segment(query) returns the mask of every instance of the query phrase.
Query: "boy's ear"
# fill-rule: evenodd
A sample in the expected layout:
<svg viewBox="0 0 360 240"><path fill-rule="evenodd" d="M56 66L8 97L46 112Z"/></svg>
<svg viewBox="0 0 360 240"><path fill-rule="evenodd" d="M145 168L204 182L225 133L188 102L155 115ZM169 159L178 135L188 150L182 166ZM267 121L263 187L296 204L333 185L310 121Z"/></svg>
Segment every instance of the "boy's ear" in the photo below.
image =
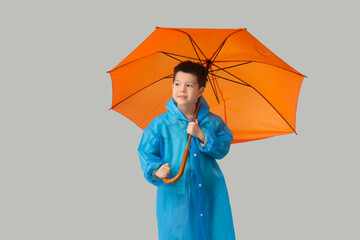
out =
<svg viewBox="0 0 360 240"><path fill-rule="evenodd" d="M204 93L205 87L201 87L199 90L199 97Z"/></svg>

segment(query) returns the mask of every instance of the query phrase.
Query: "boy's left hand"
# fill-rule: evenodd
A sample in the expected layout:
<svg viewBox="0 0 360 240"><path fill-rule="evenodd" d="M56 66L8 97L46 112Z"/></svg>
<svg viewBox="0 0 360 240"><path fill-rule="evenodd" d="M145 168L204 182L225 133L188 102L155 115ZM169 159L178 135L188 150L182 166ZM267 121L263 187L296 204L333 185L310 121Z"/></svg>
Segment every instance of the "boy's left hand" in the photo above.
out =
<svg viewBox="0 0 360 240"><path fill-rule="evenodd" d="M198 124L198 120L196 118L196 122L190 122L188 125L187 129L187 133L192 135L192 136L196 137L202 142L206 141L205 140L205 136L204 133L201 128L200 128Z"/></svg>

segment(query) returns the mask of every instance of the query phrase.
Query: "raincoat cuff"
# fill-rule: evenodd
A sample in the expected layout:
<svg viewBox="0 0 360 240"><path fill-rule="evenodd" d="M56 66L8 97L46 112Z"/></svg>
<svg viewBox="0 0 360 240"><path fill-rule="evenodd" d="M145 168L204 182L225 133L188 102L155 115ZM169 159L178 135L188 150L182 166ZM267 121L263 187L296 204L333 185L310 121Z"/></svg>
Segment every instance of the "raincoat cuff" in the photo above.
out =
<svg viewBox="0 0 360 240"><path fill-rule="evenodd" d="M205 140L203 144L200 140L199 142L202 148L203 147L204 148L207 144L207 139L205 135Z"/></svg>
<svg viewBox="0 0 360 240"><path fill-rule="evenodd" d="M159 177L157 181L157 177L154 174L154 172L164 163L158 162L155 163L149 163L147 166L147 170L145 172L145 178L151 183L156 186L163 184L162 178L161 180Z"/></svg>
<svg viewBox="0 0 360 240"><path fill-rule="evenodd" d="M196 142L198 145L199 150L203 152L211 152L212 150L212 146L214 146L216 139L216 137L213 131L210 131L206 129L202 129L204 133L205 137L205 141L203 145L198 138ZM199 149L199 144L202 147L200 148Z"/></svg>
<svg viewBox="0 0 360 240"><path fill-rule="evenodd" d="M155 175L155 173L160 167L156 169L152 172L152 178L156 180L157 181L158 181L161 179Z"/></svg>

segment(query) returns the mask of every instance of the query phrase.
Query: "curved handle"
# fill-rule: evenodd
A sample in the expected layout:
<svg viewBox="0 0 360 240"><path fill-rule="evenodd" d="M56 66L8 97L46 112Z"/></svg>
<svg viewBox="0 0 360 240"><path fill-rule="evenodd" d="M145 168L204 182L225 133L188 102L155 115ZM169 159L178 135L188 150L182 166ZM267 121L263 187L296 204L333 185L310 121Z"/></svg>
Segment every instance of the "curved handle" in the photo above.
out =
<svg viewBox="0 0 360 240"><path fill-rule="evenodd" d="M171 179L163 178L162 179L166 184L170 184L174 183L180 179L184 172L185 166L186 164L189 151L190 144L192 136L193 135L189 135L189 136L186 148L184 152L181 164L179 171L177 175ZM195 114L193 121L195 122L196 121L200 106L201 100L201 95L198 101L196 109Z"/></svg>

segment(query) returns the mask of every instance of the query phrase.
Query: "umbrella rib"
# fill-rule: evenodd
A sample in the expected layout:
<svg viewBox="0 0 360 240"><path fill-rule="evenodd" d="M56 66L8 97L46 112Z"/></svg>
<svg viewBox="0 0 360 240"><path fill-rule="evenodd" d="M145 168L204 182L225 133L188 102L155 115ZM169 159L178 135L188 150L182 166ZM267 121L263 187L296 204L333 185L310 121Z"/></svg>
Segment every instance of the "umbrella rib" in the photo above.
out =
<svg viewBox="0 0 360 240"><path fill-rule="evenodd" d="M247 84L242 83L232 80L228 78L223 77L212 73L208 73L218 78L220 78L224 80L225 80L238 84L245 86L249 86L248 87L250 86Z"/></svg>
<svg viewBox="0 0 360 240"><path fill-rule="evenodd" d="M215 81L213 86L213 83L211 82L211 78L208 76L209 81L215 96L218 103L220 103L219 100L215 84Z"/></svg>
<svg viewBox="0 0 360 240"><path fill-rule="evenodd" d="M198 58L198 59L202 64L202 62L198 54L194 45L194 43L204 57L205 59L206 57L205 55L200 48L193 39L190 35L190 34L182 30L173 28L167 28L170 30L177 31L182 33L188 36L192 45L194 49L196 54L197 54Z"/></svg>
<svg viewBox="0 0 360 240"><path fill-rule="evenodd" d="M194 60L199 60L201 63L201 60L199 59L194 58L186 56L170 53L165 52L161 51L157 51L159 52L155 52L141 57L124 64L120 66L114 68L106 72L109 73L113 71L123 67L127 65L142 59L153 55L158 53L169 54L176 56L182 57ZM177 58L176 60L178 60Z"/></svg>
<svg viewBox="0 0 360 240"><path fill-rule="evenodd" d="M154 84L160 82L160 81L168 78L172 78L172 75L174 74L171 74L167 76L155 81L139 90L132 94L127 97L110 108L109 110L114 108L121 103L132 97L138 93Z"/></svg>
<svg viewBox="0 0 360 240"><path fill-rule="evenodd" d="M214 67L215 66L219 69L220 69L233 77L243 82L245 82L243 83L249 86L251 86L244 81L235 75L229 72L224 69L213 63Z"/></svg>
<svg viewBox="0 0 360 240"><path fill-rule="evenodd" d="M181 60L177 58L172 56L169 54L165 52L160 52L167 56L176 60L182 62Z"/></svg>
<svg viewBox="0 0 360 240"><path fill-rule="evenodd" d="M268 102L268 103L279 115L287 124L292 130L295 134L297 134L295 130L289 123L282 115L271 103L267 98L263 95L254 87L237 77L226 70L223 70L223 71L236 78L242 81L258 93L262 98ZM215 66L219 68L218 66L214 64Z"/></svg>
<svg viewBox="0 0 360 240"><path fill-rule="evenodd" d="M233 68L239 66L251 63L253 61L250 61L243 63L230 66L226 67L213 70L211 72L219 71L225 69Z"/></svg>
<svg viewBox="0 0 360 240"><path fill-rule="evenodd" d="M182 61L172 56L176 56L190 59L195 60L199 60L195 58L182 55L175 54L166 52L161 51L163 52L160 53L162 53L181 62L182 62Z"/></svg>
<svg viewBox="0 0 360 240"><path fill-rule="evenodd" d="M242 62L246 61L256 63L266 64L267 65L279 68L284 70L307 78L308 77L298 72L295 72L291 70L278 66L271 64L270 64L263 62L258 61L242 60L225 60L221 61L222 60L218 61L215 61L219 63L222 62Z"/></svg>
<svg viewBox="0 0 360 240"><path fill-rule="evenodd" d="M227 115L226 106L226 102L223 95L218 83L216 79L216 77L213 77L216 75L212 75L213 78L215 83L216 83L216 84L218 88L223 101L224 109L225 124L227 124ZM219 104L219 101L218 102Z"/></svg>
<svg viewBox="0 0 360 240"><path fill-rule="evenodd" d="M194 45L194 43L195 43L197 47L197 44L194 42L193 44L193 41L191 37L190 36L189 34L189 38L193 48L198 58L199 62L203 65L203 64L198 53L197 53L196 49ZM200 51L204 56L206 58L204 54L202 52L200 48L198 47Z"/></svg>
<svg viewBox="0 0 360 240"><path fill-rule="evenodd" d="M224 45L226 40L224 41L223 42L217 50L213 56L212 58L211 56L211 61L214 62L220 52Z"/></svg>
<svg viewBox="0 0 360 240"><path fill-rule="evenodd" d="M215 52L214 55L209 59L212 59L212 61L216 61L215 60L219 53L222 48L227 40L228 40L229 37L238 32L244 30L246 30L246 28L242 28L238 29L227 36L219 47ZM216 55L214 58L215 53Z"/></svg>

